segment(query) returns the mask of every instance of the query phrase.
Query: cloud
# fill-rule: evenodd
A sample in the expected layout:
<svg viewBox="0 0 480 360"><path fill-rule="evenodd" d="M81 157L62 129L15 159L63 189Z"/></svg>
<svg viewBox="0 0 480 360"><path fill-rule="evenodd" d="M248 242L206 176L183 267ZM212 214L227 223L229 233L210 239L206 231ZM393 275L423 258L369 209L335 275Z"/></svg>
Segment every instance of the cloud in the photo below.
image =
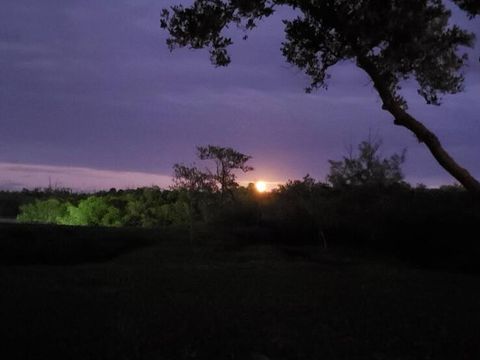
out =
<svg viewBox="0 0 480 360"><path fill-rule="evenodd" d="M0 181L0 190L13 191L17 191L27 187L25 185L25 184L20 182L10 181Z"/></svg>
<svg viewBox="0 0 480 360"><path fill-rule="evenodd" d="M17 190L23 188L27 188L46 187L51 186L63 188L70 188L76 191L93 191L114 188L134 188L146 186L159 186L165 188L171 184L171 177L166 175L140 172L122 171L101 170L82 167L75 167L44 165L21 164L7 163L0 163L0 188L12 190Z"/></svg>

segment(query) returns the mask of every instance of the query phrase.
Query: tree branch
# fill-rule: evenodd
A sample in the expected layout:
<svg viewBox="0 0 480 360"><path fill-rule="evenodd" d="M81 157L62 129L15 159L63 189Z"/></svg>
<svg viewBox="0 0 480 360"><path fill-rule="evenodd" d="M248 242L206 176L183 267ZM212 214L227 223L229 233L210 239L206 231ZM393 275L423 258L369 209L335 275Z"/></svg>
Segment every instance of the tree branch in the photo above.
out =
<svg viewBox="0 0 480 360"><path fill-rule="evenodd" d="M383 109L389 112L394 116L394 125L402 126L413 132L419 141L424 143L441 166L446 170L468 190L474 193L480 194L480 182L473 177L467 170L459 165L449 154L443 147L437 136L433 133L424 125L404 110L396 100L389 87L377 69L374 63L365 56L359 55L357 59L358 66L364 70L371 78L376 89L383 103Z"/></svg>

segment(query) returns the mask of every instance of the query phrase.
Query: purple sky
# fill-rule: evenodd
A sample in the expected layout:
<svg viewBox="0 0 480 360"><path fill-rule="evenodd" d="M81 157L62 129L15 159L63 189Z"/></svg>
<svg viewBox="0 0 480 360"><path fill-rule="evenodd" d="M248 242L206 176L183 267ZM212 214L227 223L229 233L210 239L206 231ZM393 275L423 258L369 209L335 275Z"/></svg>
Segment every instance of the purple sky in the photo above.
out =
<svg viewBox="0 0 480 360"><path fill-rule="evenodd" d="M309 174L323 181L328 170L328 159L337 159L344 155L347 147L366 138L371 131L384 139L383 153L387 155L407 147L407 161L404 167L409 182L435 185L454 182L436 163L424 147L406 130L394 126L388 114L380 110L380 102L367 77L350 63L340 64L333 70L329 90L306 95L303 90L309 81L300 71L286 63L280 53L282 37L282 12L262 23L246 42L240 40L232 49L233 63L227 68L218 69L211 66L206 51L180 50L170 53L165 44L165 34L159 29L159 15L162 8L180 1L151 0L10 0L2 3L0 17L0 188L45 186L49 183L81 189L98 189L112 186L131 187L156 183L166 186L174 162L192 162L196 145L214 144L233 147L254 157L252 164L257 169L242 179L279 182ZM407 86L404 93L409 100L410 111L436 132L452 155L478 178L480 174L480 82L479 45L473 50L467 73L466 92L446 97L441 107L425 106L413 86ZM480 20L468 21L460 13L455 16L462 25L480 34Z"/></svg>

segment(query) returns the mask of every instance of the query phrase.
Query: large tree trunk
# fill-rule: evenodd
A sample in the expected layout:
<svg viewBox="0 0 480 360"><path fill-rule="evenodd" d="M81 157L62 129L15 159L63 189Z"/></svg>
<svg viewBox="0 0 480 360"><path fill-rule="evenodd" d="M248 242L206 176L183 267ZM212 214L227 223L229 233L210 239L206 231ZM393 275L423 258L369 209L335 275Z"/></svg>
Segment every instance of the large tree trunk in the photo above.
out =
<svg viewBox="0 0 480 360"><path fill-rule="evenodd" d="M448 153L443 147L436 135L415 118L405 111L393 95L392 92L375 66L369 59L364 56L358 56L357 60L359 67L363 69L370 77L383 102L383 109L389 112L394 116L394 125L402 126L414 133L418 140L426 145L434 157L440 165L469 191L476 194L480 194L480 182L475 179L467 170L459 165Z"/></svg>

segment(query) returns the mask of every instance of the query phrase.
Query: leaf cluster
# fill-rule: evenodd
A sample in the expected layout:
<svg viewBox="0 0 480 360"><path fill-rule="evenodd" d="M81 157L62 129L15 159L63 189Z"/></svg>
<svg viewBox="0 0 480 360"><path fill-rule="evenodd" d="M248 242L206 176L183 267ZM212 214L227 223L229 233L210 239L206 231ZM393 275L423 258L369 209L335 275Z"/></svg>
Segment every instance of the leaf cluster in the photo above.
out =
<svg viewBox="0 0 480 360"><path fill-rule="evenodd" d="M207 192L214 193L220 191L223 193L230 191L238 186L236 179L235 171L240 170L244 172L252 171L254 169L246 163L253 157L241 153L229 147L225 147L210 145L197 147L197 157L201 160L211 160L214 164L214 170L207 167L204 171L194 165L188 166L181 164L175 164L173 168L174 170L174 184L173 188L186 190L189 192Z"/></svg>
<svg viewBox="0 0 480 360"><path fill-rule="evenodd" d="M406 150L399 154L395 154L387 158L382 158L379 152L381 145L381 140L367 140L360 143L358 147L358 154L355 155L351 152L340 161L329 160L330 166L330 172L327 177L327 181L335 188L343 188L355 186L382 187L387 187L403 183L404 176L400 167L404 163Z"/></svg>

